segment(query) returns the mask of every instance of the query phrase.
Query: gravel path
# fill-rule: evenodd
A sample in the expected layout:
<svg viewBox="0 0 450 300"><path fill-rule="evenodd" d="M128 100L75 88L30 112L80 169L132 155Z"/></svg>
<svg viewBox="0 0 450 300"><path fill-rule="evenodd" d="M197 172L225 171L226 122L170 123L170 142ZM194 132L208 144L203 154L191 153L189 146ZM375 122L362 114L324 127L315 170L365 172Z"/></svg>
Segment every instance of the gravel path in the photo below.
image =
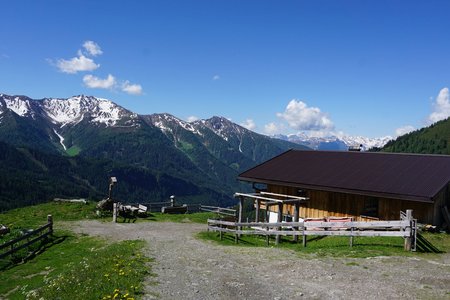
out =
<svg viewBox="0 0 450 300"><path fill-rule="evenodd" d="M302 258L292 251L269 247L264 248L228 247L199 240L194 237L196 233L206 229L206 225L187 223L156 223L116 224L93 221L72 222L71 228L76 232L102 236L115 240L128 239L142 239L148 242L147 254L155 259L152 268L157 277L149 278L146 283L147 295L144 299L363 299L450 299L450 253L428 258L424 256L416 257L380 257L364 259L308 258Z"/></svg>

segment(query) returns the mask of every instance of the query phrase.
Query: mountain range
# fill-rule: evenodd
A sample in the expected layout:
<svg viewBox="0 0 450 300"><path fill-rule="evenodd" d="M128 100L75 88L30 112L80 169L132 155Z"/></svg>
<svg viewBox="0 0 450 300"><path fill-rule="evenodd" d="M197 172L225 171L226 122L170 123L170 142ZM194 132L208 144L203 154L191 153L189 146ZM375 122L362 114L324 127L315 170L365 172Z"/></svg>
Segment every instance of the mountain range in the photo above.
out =
<svg viewBox="0 0 450 300"><path fill-rule="evenodd" d="M0 165L11 174L2 173L8 184L0 184L0 209L16 207L28 203L43 202L55 197L83 197L102 198L106 193L108 176L116 176L119 181L114 191L115 197L125 202L152 202L165 200L174 193L184 203L198 202L221 205L233 204L232 193L247 188L235 180L238 173L292 148L303 149L307 147L287 141L272 138L252 132L222 117L218 117L192 122L186 122L169 114L138 115L106 99L82 95L64 99L48 98L37 100L24 96L13 96L0 94L0 140L8 156L0 156ZM16 169L11 165L11 161L23 161Z"/></svg>
<svg viewBox="0 0 450 300"><path fill-rule="evenodd" d="M363 150L368 150L372 148L381 148L394 138L390 136L386 136L378 138L370 138L359 136L351 136L345 135L338 137L333 135L325 137L312 137L302 133L286 135L276 135L273 137L280 139L288 141L306 146L315 150L332 150L345 151L352 147L358 147L362 145Z"/></svg>

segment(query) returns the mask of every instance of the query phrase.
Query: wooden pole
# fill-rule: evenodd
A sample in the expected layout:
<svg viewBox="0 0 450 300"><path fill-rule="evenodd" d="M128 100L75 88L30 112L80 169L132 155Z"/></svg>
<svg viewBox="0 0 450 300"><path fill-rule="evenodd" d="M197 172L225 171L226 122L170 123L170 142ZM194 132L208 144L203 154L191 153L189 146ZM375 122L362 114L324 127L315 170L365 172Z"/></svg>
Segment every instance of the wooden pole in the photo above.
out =
<svg viewBox="0 0 450 300"><path fill-rule="evenodd" d="M278 203L278 209L277 222L280 223L282 222L283 203L279 202L281 203ZM280 236L278 233L276 236L276 245L278 245L280 241ZM277 231L281 230L281 227L277 227Z"/></svg>
<svg viewBox="0 0 450 300"><path fill-rule="evenodd" d="M243 204L244 200L243 197L239 197L239 205L238 218L238 222L240 223L242 222L243 214Z"/></svg>
<svg viewBox="0 0 450 300"><path fill-rule="evenodd" d="M264 207L266 207L265 211L264 220L265 223L268 223L268 218L269 220L268 214L269 216L269 211L268 206L266 201L266 206Z"/></svg>
<svg viewBox="0 0 450 300"><path fill-rule="evenodd" d="M244 199L241 195L239 198L239 209L238 222L241 223L242 223L243 213ZM238 235L237 233L236 238L236 242L237 244L239 237L240 239L240 234ZM240 226L236 229L240 230L243 228Z"/></svg>
<svg viewBox="0 0 450 300"><path fill-rule="evenodd" d="M47 223L50 224L49 227L49 233L52 234L53 234L53 218L51 214L50 213L47 217Z"/></svg>
<svg viewBox="0 0 450 300"><path fill-rule="evenodd" d="M116 223L117 221L117 217L118 203L114 202L113 205L113 223Z"/></svg>
<svg viewBox="0 0 450 300"><path fill-rule="evenodd" d="M350 242L350 246L352 249L353 245L353 235L354 227L351 227L351 231Z"/></svg>
<svg viewBox="0 0 450 300"><path fill-rule="evenodd" d="M305 228L305 222L303 222L302 233L303 234L302 237L302 241L303 247L306 247L307 239L306 241Z"/></svg>
<svg viewBox="0 0 450 300"><path fill-rule="evenodd" d="M260 214L260 199L257 199L256 202L256 209L255 218L255 222L259 222Z"/></svg>
<svg viewBox="0 0 450 300"><path fill-rule="evenodd" d="M303 247L306 247L307 241L307 235L306 237L305 233L303 228L303 232L302 241Z"/></svg>
<svg viewBox="0 0 450 300"><path fill-rule="evenodd" d="M299 220L299 211L300 205L297 201L294 206L294 216L293 220L294 222L298 222ZM293 241L296 242L298 241L298 235L294 235L293 237ZM293 228L293 230L298 230L298 227L294 227L296 228Z"/></svg>
<svg viewBox="0 0 450 300"><path fill-rule="evenodd" d="M109 184L108 199L113 199L111 198L112 194L112 183Z"/></svg>
<svg viewBox="0 0 450 300"><path fill-rule="evenodd" d="M411 251L411 243L412 239L410 235L409 237L406 237L404 243L404 250L409 251ZM411 229L412 225L412 211L413 210L409 209L407 210L406 211L406 218L409 222L409 225ZM412 230L410 231L412 234Z"/></svg>

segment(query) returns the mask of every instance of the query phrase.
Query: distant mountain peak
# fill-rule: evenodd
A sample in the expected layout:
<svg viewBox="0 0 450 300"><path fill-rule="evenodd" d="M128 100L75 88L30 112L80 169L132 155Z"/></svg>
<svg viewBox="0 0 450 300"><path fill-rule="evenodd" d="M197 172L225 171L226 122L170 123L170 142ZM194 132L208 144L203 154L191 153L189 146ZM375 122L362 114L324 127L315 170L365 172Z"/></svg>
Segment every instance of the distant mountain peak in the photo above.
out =
<svg viewBox="0 0 450 300"><path fill-rule="evenodd" d="M227 141L234 137L241 136L246 133L250 132L249 130L239 125L234 123L228 119L224 117L216 116L212 116L214 117L208 119L196 121L193 123L201 123L226 141Z"/></svg>
<svg viewBox="0 0 450 300"><path fill-rule="evenodd" d="M132 119L137 118L137 115L129 111L109 100L92 96L78 95L66 99L60 98L47 98L40 100L36 100L23 96L9 96L1 93L0 100L0 107L3 111L5 107L22 117L34 117L39 114L49 119L52 123L61 127L71 124L77 124L82 121L87 116L90 122L99 124L103 124L107 126L115 126L124 116ZM3 106L2 103L6 104Z"/></svg>
<svg viewBox="0 0 450 300"><path fill-rule="evenodd" d="M376 138L370 138L359 136L343 136L311 137L303 133L291 134L287 136L283 135L277 135L273 137L304 145L316 150L346 150L350 147L362 145L364 149L368 150L369 149L375 147L381 148L388 142L393 139L391 136L388 136Z"/></svg>
<svg viewBox="0 0 450 300"><path fill-rule="evenodd" d="M1 94L0 99L0 107L5 107L18 115L23 117L28 116L34 117L35 114L31 106L30 99L31 101L31 99L25 96L17 95L11 96L3 94Z"/></svg>
<svg viewBox="0 0 450 300"><path fill-rule="evenodd" d="M187 122L172 115L168 113L161 113L157 114L153 114L149 116L152 124L161 130L166 133L168 132L173 133L174 126L179 126L189 131L199 135L202 135L198 129L194 122Z"/></svg>
<svg viewBox="0 0 450 300"><path fill-rule="evenodd" d="M50 119L56 124L63 126L67 124L78 123L87 115L89 115L91 119L90 121L94 123L101 123L107 126L113 126L125 115L135 115L119 106L113 102L106 99L98 98L90 96L80 95L65 99L44 99L43 102L44 109Z"/></svg>

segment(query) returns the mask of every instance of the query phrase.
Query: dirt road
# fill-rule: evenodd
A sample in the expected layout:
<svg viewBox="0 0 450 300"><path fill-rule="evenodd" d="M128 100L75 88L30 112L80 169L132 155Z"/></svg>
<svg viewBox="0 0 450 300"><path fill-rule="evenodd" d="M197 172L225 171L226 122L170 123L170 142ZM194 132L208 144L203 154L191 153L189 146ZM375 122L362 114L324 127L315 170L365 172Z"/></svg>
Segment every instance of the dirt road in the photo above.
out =
<svg viewBox="0 0 450 300"><path fill-rule="evenodd" d="M431 258L418 257L381 257L360 259L313 258L301 258L294 251L271 248L226 247L199 240L194 237L196 233L206 229L206 225L187 223L159 223L116 224L93 221L83 221L72 224L72 228L76 232L102 236L116 240L129 239L142 239L148 242L147 254L155 260L152 267L158 277L148 278L145 299L308 299L450 299L450 253Z"/></svg>

